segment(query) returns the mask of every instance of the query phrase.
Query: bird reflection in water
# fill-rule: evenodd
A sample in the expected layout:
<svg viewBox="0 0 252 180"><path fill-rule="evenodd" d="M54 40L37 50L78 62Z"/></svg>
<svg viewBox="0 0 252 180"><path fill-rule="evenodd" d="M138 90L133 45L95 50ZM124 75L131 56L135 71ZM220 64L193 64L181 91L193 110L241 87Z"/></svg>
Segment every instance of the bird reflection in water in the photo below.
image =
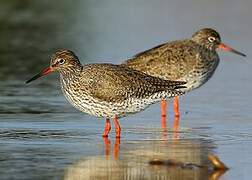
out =
<svg viewBox="0 0 252 180"><path fill-rule="evenodd" d="M107 159L109 158L111 150L111 143L109 138L107 137L103 137L105 150L105 155ZM118 159L119 155L120 145L120 138L116 138L114 143L113 154L114 159Z"/></svg>
<svg viewBox="0 0 252 180"><path fill-rule="evenodd" d="M168 133L166 122L166 116L161 116L161 138L164 142L165 143L168 139L167 135ZM173 126L172 135L172 140L174 140L174 141L179 138L179 116L174 116ZM109 158L111 151L111 142L109 138L107 137L103 137L105 153L105 155L108 159ZM120 138L118 138L116 137L114 142L113 155L114 159L117 159L119 157L120 145Z"/></svg>
<svg viewBox="0 0 252 180"><path fill-rule="evenodd" d="M173 122L172 133L172 140L180 139L179 138L179 130L180 120L180 116L174 116ZM167 120L166 113L164 116L161 112L161 128L162 138L163 140L167 140L167 132L168 134L167 125Z"/></svg>
<svg viewBox="0 0 252 180"><path fill-rule="evenodd" d="M181 179L189 179L200 180L205 179L216 180L225 173L226 169L216 168L221 161L214 161L214 159L219 157L213 156L214 158L209 160L207 156L208 154L212 154L215 147L214 142L210 140L194 139L186 139L178 137L184 131L178 130L178 126L174 125L172 131L168 130L165 126L158 130L159 138L131 140L126 140L120 141L120 138L116 138L113 142L108 138L104 138L104 146L105 156L101 155L85 157L69 166L65 171L64 175L64 179L68 180L83 179L102 179L100 180L109 179L115 180L118 179L126 180L143 179L149 180L162 179L174 179L172 180ZM144 129L144 133L149 133L152 138L156 132L149 129ZM152 164L149 162L157 160L163 163L156 165ZM216 162L216 166L210 164ZM176 117L173 121L177 121Z"/></svg>

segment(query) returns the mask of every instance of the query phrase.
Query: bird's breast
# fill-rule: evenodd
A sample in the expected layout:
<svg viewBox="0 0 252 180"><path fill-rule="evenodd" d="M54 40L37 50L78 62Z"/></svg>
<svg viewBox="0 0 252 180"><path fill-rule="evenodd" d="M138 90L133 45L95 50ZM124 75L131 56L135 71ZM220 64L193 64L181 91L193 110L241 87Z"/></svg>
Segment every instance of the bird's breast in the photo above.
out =
<svg viewBox="0 0 252 180"><path fill-rule="evenodd" d="M212 54L207 54L201 55L203 54L197 54L196 57L196 62L194 66L190 71L189 73L185 74L185 76L178 80L182 80L187 82L186 86L188 87L184 90L189 91L198 88L204 84L211 78L215 71L219 63L219 58L216 52Z"/></svg>

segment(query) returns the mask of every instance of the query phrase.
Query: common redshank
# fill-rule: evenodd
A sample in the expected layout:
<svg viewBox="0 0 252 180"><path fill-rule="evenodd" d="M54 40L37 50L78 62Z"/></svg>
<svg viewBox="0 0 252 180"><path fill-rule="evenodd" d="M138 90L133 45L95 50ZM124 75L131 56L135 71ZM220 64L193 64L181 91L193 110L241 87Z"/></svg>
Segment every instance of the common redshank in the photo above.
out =
<svg viewBox="0 0 252 180"><path fill-rule="evenodd" d="M221 38L218 32L213 29L205 28L198 31L189 39L174 41L159 45L153 48L135 55L134 57L124 62L123 65L125 65L136 70L138 70L150 75L168 80L179 81L187 81L187 87L181 91L187 92L200 87L211 78L215 71L219 63L219 57L216 50L219 49L232 52L242 56L247 56L242 53L237 51L221 42ZM174 112L175 116L180 116L179 107L179 99L177 95L174 99ZM166 101L164 98L161 102L161 112L162 116L166 116Z"/></svg>
<svg viewBox="0 0 252 180"><path fill-rule="evenodd" d="M26 84L40 77L48 74L54 71L58 71L60 75L61 88L67 100L76 108L84 112L94 116L106 118L106 121L103 136L107 137L111 128L110 122L110 118L113 118L114 126L115 124L116 137L120 137L121 128L117 117L122 117L130 113L135 113L143 110L149 106L149 105L159 101L164 98L175 97L184 93L177 89L185 88L183 81L172 81L160 79L129 68L118 65L108 64L95 64L81 65L81 64L78 58L72 51L66 50L58 50L51 58L50 66L39 73L26 82Z"/></svg>

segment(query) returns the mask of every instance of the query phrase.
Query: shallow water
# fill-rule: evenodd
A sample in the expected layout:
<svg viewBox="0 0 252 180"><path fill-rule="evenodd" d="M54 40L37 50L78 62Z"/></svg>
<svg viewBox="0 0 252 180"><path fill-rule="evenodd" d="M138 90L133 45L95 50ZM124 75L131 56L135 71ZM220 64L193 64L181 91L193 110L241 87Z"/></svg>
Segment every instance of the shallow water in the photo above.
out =
<svg viewBox="0 0 252 180"><path fill-rule="evenodd" d="M195 0L183 1L118 1L114 0L104 1L51 1L15 0L11 1L1 0L0 5L0 114L0 179L143 179L212 179L213 172L202 169L187 169L149 166L148 162L154 158L173 159L184 162L200 164L207 164L207 153L216 154L231 169L221 176L224 179L250 179L252 168L252 120L251 75L250 46L251 40L250 31L252 24L250 20L252 1L248 0L236 1L225 0L220 2L216 0L203 2ZM196 30L205 26L214 27L221 33L224 42L246 53L249 57L245 58L229 53L220 52L221 63L212 79L203 87L181 98L181 111L180 128L178 132L174 132L172 127L173 119L172 109L169 109L169 117L167 121L167 129L161 127L160 122L159 105L153 105L144 112L121 119L122 135L120 142L115 139L113 129L109 138L104 140L101 136L105 120L95 118L79 112L69 105L61 94L57 75L51 75L28 85L24 84L27 79L48 65L51 53L60 48L68 48L75 51L83 63L104 62L118 63L136 53L166 41L188 37Z"/></svg>

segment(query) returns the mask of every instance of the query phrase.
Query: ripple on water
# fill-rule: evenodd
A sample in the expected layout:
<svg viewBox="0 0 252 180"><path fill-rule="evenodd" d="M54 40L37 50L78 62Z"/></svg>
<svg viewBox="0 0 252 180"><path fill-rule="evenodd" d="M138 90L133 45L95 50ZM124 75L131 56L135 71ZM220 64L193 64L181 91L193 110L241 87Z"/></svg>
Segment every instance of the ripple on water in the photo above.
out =
<svg viewBox="0 0 252 180"><path fill-rule="evenodd" d="M7 141L16 140L29 140L34 141L46 139L49 140L53 140L58 139L56 140L65 139L89 139L85 136L87 135L86 133L82 131L78 131L74 130L73 131L67 130L52 130L28 129L0 129L0 140L9 140Z"/></svg>

